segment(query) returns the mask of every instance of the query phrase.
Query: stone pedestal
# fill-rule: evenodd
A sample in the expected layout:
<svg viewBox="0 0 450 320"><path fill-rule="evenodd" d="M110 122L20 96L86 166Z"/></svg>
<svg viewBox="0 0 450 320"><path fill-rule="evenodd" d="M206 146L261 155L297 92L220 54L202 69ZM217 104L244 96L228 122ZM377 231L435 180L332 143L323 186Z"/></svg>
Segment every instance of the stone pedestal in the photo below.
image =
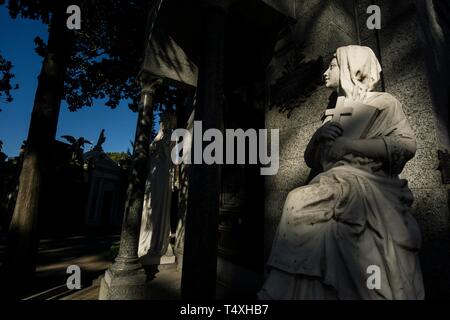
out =
<svg viewBox="0 0 450 320"><path fill-rule="evenodd" d="M134 271L122 272L117 272L117 273L110 269L107 270L104 276L101 280L100 287L99 300L145 300L149 297L148 286L146 279L147 277L143 268L141 268Z"/></svg>

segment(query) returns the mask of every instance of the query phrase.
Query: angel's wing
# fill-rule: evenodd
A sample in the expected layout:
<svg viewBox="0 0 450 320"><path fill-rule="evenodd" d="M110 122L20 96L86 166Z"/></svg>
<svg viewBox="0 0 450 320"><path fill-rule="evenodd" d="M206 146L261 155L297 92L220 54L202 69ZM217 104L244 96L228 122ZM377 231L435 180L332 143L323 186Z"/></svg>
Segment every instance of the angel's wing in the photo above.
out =
<svg viewBox="0 0 450 320"><path fill-rule="evenodd" d="M73 136L67 135L63 135L65 136L60 136L65 139L70 143L72 144L76 142L77 141Z"/></svg>

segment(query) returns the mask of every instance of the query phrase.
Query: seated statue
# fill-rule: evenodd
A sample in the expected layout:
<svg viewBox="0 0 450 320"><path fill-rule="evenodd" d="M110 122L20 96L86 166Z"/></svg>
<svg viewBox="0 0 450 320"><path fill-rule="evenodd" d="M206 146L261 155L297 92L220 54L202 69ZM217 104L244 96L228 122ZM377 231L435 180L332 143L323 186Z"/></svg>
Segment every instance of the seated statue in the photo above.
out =
<svg viewBox="0 0 450 320"><path fill-rule="evenodd" d="M338 48L324 76L327 87L336 91L340 101L353 107L353 111L361 105L377 111L363 134L358 137L345 135L353 128L344 126L340 120L351 116L352 108L341 114L339 121L329 116L311 138L304 154L307 166L319 172L308 185L294 189L287 196L268 262L268 276L258 295L259 299L424 299L424 292L422 276L418 253L421 243L421 234L417 223L410 213L413 195L407 185L407 181L398 177L407 162L416 154L416 142L413 132L398 100L387 92L373 92L380 79L381 66L371 48L359 46L348 46ZM378 270L379 282L374 288L369 282L373 270ZM329 115L336 110L326 110Z"/></svg>

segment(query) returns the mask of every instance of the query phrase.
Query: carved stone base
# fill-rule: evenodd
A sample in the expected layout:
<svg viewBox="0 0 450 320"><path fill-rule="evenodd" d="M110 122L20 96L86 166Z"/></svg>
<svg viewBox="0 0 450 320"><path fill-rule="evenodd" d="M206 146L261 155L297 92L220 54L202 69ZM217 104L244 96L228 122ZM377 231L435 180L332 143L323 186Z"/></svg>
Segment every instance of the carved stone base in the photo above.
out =
<svg viewBox="0 0 450 320"><path fill-rule="evenodd" d="M131 271L115 273L108 269L105 273L105 275L101 280L100 287L99 300L147 300L149 295L148 292L147 277L143 268L135 271Z"/></svg>

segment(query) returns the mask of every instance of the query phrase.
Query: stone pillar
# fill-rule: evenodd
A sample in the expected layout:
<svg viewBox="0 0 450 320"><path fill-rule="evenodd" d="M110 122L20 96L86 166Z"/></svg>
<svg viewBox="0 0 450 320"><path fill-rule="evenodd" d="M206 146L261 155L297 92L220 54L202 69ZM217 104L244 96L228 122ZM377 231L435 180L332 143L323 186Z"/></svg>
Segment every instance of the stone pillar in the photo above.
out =
<svg viewBox="0 0 450 320"><path fill-rule="evenodd" d="M197 299L214 299L216 287L218 225L220 182L220 165L195 164L199 160L192 159L194 164L190 167L191 173L189 184L188 209L186 217L185 238L181 288L182 298ZM199 79L197 95L198 99L195 114L195 121L202 121L203 131L213 127L222 130L223 122L223 93L224 71L224 43L226 16L226 11L230 2L221 0L203 1L203 9L204 29L201 60L199 67ZM194 133L193 142L193 150L196 150L195 141L200 138L196 138Z"/></svg>
<svg viewBox="0 0 450 320"><path fill-rule="evenodd" d="M147 175L148 154L152 125L152 109L153 96L158 85L161 85L161 79L149 79L141 82L142 88L142 102L140 106L136 130L132 164L132 170L130 174L122 228L120 246L118 255L113 265L107 270L103 279L102 278L99 299L102 300L113 300L118 299L122 300L143 299L147 298L146 279L146 275L144 270L138 259L138 250L140 227L145 189L145 183Z"/></svg>

